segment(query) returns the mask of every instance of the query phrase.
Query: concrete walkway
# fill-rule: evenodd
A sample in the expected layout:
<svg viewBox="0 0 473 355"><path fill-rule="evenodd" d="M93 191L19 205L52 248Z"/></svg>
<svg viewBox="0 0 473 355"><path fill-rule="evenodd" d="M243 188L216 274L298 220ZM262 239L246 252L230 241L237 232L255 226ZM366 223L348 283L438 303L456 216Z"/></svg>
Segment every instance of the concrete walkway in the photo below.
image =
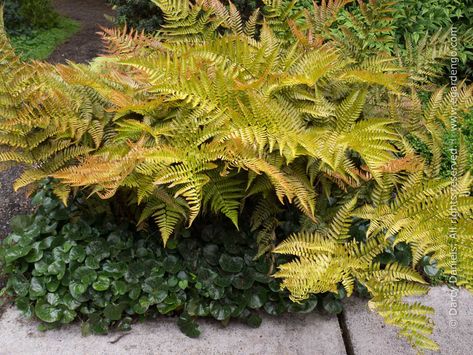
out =
<svg viewBox="0 0 473 355"><path fill-rule="evenodd" d="M462 355L473 354L473 295L467 291L462 289L457 293L445 286L432 288L427 296L415 299L420 302L435 309L435 313L432 318L435 324L433 339L440 345L440 354L451 355ZM358 299L348 301L345 308L345 320L354 354L367 355L415 355L416 353L404 339L398 337L396 329L384 324L381 317L367 310L366 302Z"/></svg>
<svg viewBox="0 0 473 355"><path fill-rule="evenodd" d="M0 319L0 355L45 355L54 354L95 355L156 354L163 355L172 354L209 355L216 354L293 355L337 355L341 354L356 355L382 354L387 355L407 355L415 353L406 342L398 337L396 330L384 324L379 316L370 312L364 300L355 299L347 302L344 315L340 317L328 317L315 313L307 315L289 315L277 318L265 317L261 328L255 329L233 322L226 329L216 322L200 321L202 333L199 339L192 339L185 336L178 330L174 319L165 318L135 325L130 333L117 333L106 336L96 336L82 337L78 324L43 333L36 330L37 322L23 319L15 308L8 308ZM458 303L457 315L451 315L451 295L447 287L439 287L431 290L430 294L421 300L426 304L432 306L437 310L435 317L436 329L433 337L441 346L440 354L463 355L471 354L473 347L473 296L462 290L455 299ZM345 335L340 326L345 330Z"/></svg>
<svg viewBox="0 0 473 355"><path fill-rule="evenodd" d="M265 317L261 326L255 329L234 322L224 329L218 322L203 321L199 322L202 333L198 339L191 339L181 333L177 327L174 319L165 318L135 325L129 333L114 344L111 343L125 333L117 333L106 336L94 336L82 337L78 325L42 333L36 330L36 324L21 317L17 311L11 308L6 310L0 322L0 355L47 355L52 354L69 355L126 355L130 354L143 355L162 355L177 354L188 355L243 354L261 355L285 354L342 355L346 354L340 329L336 317L324 317L316 313L305 316L296 315L273 318Z"/></svg>

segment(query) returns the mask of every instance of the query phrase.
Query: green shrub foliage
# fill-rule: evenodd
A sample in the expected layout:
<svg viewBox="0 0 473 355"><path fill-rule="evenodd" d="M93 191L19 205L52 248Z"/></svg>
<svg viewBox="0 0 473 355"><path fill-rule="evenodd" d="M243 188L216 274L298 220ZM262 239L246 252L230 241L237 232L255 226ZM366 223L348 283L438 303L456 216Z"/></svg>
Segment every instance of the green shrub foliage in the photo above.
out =
<svg viewBox="0 0 473 355"><path fill-rule="evenodd" d="M0 0L0 6L4 6L4 17L6 29L9 34L27 34L36 29L40 29L51 28L58 24L58 15L53 8L50 0Z"/></svg>
<svg viewBox="0 0 473 355"><path fill-rule="evenodd" d="M163 22L162 12L160 10L156 5L149 0L109 0L109 3L114 6L116 12L115 19L118 25L126 25L130 28L133 28L139 31L153 32L159 29Z"/></svg>
<svg viewBox="0 0 473 355"><path fill-rule="evenodd" d="M224 223L201 225L181 234L179 241L171 240L165 250L152 232L138 232L128 224L118 224L112 217L106 204L78 198L66 208L54 195L50 185L44 185L32 199L38 210L33 214L14 218L11 225L13 232L4 241L0 248L0 255L9 279L7 286L8 292L16 297L16 305L28 316L34 315L42 321L45 329L81 319L85 332L106 333L112 326L126 331L137 318L161 315L179 315L178 325L183 332L192 337L200 334L195 317L210 317L225 323L233 318L242 320L252 327L261 324L260 312L278 316L286 312L311 312L316 306L320 298L323 309L336 314L341 311L340 295L314 296L300 304L290 302L288 293L280 290L279 282L269 276L277 261L267 258L253 259L258 249L249 231L236 231Z"/></svg>
<svg viewBox="0 0 473 355"><path fill-rule="evenodd" d="M159 30L164 22L163 14L159 7L151 0L109 0L109 3L114 6L116 13L116 23L119 25L126 25L139 31L152 32ZM256 9L258 7L262 6L262 0L235 0L233 3L241 13L244 18L248 18Z"/></svg>

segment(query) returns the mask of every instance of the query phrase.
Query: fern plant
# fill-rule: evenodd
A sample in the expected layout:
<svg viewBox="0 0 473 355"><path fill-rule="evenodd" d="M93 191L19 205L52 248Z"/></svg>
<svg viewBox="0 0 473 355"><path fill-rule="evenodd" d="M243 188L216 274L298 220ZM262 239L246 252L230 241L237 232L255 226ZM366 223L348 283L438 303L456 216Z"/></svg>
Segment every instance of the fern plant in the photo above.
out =
<svg viewBox="0 0 473 355"><path fill-rule="evenodd" d="M372 297L369 303L370 307L381 315L387 323L399 327L400 333L415 347L436 350L438 346L427 336L432 333L433 327L428 315L434 310L421 304L403 301L403 297L423 295L429 290L422 276L417 270L422 256L429 255L447 275L455 275L457 285L472 289L473 260L471 253L473 234L471 219L473 212L473 198L469 196L473 180L468 173L454 187L450 181L424 181L422 172L409 174L404 183L388 189L390 195L396 197L356 208L356 198L341 207L328 228L322 228L316 233L301 233L290 237L275 248L273 252L298 256L294 261L281 265L275 277L283 278L283 286L291 292L294 301L306 299L311 293L336 292L339 285L343 285L348 295L352 295L355 280L367 288ZM377 257L387 249L401 243L408 243L412 252L412 263L406 266L393 262L382 266ZM350 235L349 230L354 216L369 221L369 227L363 240L358 241ZM451 213L451 196L456 196L456 211L453 223ZM458 261L452 263L453 251Z"/></svg>
<svg viewBox="0 0 473 355"><path fill-rule="evenodd" d="M141 222L152 216L158 224L165 242L179 223L190 224L203 209L224 214L237 225L237 215L248 197L274 195L282 204L292 202L309 217L314 218L315 191L313 182L319 172L341 184L356 184L362 174L349 156L351 150L364 157L370 167L365 171L376 176L376 168L390 160L396 138L388 119L358 121L369 86L384 86L391 90L399 90L406 77L381 61L375 61L368 67L342 59L337 51L326 44L309 51L304 45L287 45L285 40L277 38L269 25L263 25L259 39L255 39L255 20L249 20L244 26L235 7L226 8L217 1L198 2L191 6L187 1L155 2L160 5L167 21L163 28L161 42L155 37L109 31L107 35L112 56L104 58L91 67L76 65L52 67L37 63L40 72L19 64L21 69L42 80L43 84L34 95L39 116L44 112L44 124L30 108L21 116L26 126L9 130L8 134L19 138L31 133L46 135L38 148L27 145L12 145L12 150L0 156L1 160L36 164L17 181L16 188L47 176L59 178L63 183L58 189L64 198L71 187L86 186L103 197L110 197L122 186L136 191L136 202L144 206ZM50 117L64 117L59 132ZM76 102L63 108L64 99ZM305 168L313 170L312 177L304 173ZM14 70L16 61L9 61L8 66ZM268 2L269 9L276 8L277 3ZM73 158L80 158L68 166L63 166ZM43 149L44 153L38 155L33 149ZM54 100L57 107L46 109ZM381 137L374 136L373 132L384 132ZM361 144L362 140L371 141L369 146ZM47 129L52 129L52 137L47 136ZM14 116L11 123L21 123ZM216 28L224 29L220 35Z"/></svg>
<svg viewBox="0 0 473 355"><path fill-rule="evenodd" d="M434 344L425 335L432 331L427 321L428 308L401 303L404 296L425 293L426 283L416 270L419 258L428 254L447 271L445 238L448 185L438 177L443 154L440 137L450 129L449 114L453 108L452 93L438 88L425 106L417 95L416 67L403 67L398 58L372 48L355 47L352 56L330 28L336 25L336 15L347 1L339 0L324 2L307 12L294 11L295 2L264 0L265 8L256 11L245 22L232 3L227 7L218 0L153 0L162 10L165 22L158 34L147 35L134 31L106 30L104 36L109 52L88 66L75 64L52 66L42 63L22 64L14 55L5 36L0 37L1 143L7 147L0 158L6 165L16 161L29 166L14 187L28 186L48 176L59 180L54 192L66 202L78 188L106 199L124 195L129 206L137 206L137 222L143 229L155 222L165 243L179 228L190 227L197 216L223 214L238 228L241 212L250 212L251 228L258 234L259 256L273 249L277 241L278 213L291 204L300 211L304 234L291 237L273 251L299 257L276 272L297 301L313 293L335 291L340 284L351 294L355 280L366 286L373 296L371 306L392 323L417 347L434 348ZM459 198L463 257L461 285L472 287L468 250L471 238L471 198ZM381 264L376 260L386 247L402 242L410 245L415 256L411 265ZM354 215L371 223L365 239L356 241L347 233ZM473 106L472 87L462 84L454 108L465 113ZM432 150L432 159L424 161L406 137L409 132ZM465 164L458 164L460 191L464 194L472 188ZM429 218L430 211L443 211L435 218ZM368 16L373 9L362 8Z"/></svg>

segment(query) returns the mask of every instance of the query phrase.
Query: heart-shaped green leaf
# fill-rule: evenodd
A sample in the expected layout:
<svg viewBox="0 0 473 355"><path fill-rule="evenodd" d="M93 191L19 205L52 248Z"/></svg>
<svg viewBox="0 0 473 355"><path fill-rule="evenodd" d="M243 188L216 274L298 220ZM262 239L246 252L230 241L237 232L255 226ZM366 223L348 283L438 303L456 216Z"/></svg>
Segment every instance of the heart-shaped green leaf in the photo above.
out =
<svg viewBox="0 0 473 355"><path fill-rule="evenodd" d="M233 257L227 254L222 254L220 257L219 261L219 265L221 266L223 270L229 272L236 273L240 272L243 268L244 264L244 259L240 257L237 256Z"/></svg>
<svg viewBox="0 0 473 355"><path fill-rule="evenodd" d="M35 315L41 320L47 323L53 323L59 321L62 315L62 311L58 308L51 305L47 303L42 303L38 302L35 307Z"/></svg>

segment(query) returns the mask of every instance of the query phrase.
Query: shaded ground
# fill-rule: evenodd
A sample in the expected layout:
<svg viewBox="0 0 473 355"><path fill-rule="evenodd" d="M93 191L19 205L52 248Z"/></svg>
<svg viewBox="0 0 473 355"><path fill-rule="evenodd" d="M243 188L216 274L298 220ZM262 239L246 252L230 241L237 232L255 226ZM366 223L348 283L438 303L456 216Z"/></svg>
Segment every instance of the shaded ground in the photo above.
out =
<svg viewBox="0 0 473 355"><path fill-rule="evenodd" d="M12 183L21 175L22 168L18 166L9 169L5 171L0 172L0 240L6 237L9 231L9 222L15 215L27 213L30 208L29 202L24 193L15 193L12 188ZM3 276L2 277L1 267L0 268L0 291L6 282ZM2 309L2 300L0 297L0 316Z"/></svg>
<svg viewBox="0 0 473 355"><path fill-rule="evenodd" d="M69 60L81 63L88 62L99 54L102 50L102 43L99 35L96 33L100 31L100 26L105 27L110 27L111 23L105 18L105 15L113 16L113 11L110 6L106 3L106 0L54 0L53 3L55 8L61 15L69 17L80 22L81 26L80 30L66 42L58 47L50 57L48 61L55 63L64 63Z"/></svg>
<svg viewBox="0 0 473 355"><path fill-rule="evenodd" d="M13 216L27 212L29 208L29 202L26 198L24 192L16 193L13 191L12 186L13 182L20 176L22 169L21 167L14 167L0 173L0 196L1 200L0 205L0 239L4 238L8 232L8 223Z"/></svg>

